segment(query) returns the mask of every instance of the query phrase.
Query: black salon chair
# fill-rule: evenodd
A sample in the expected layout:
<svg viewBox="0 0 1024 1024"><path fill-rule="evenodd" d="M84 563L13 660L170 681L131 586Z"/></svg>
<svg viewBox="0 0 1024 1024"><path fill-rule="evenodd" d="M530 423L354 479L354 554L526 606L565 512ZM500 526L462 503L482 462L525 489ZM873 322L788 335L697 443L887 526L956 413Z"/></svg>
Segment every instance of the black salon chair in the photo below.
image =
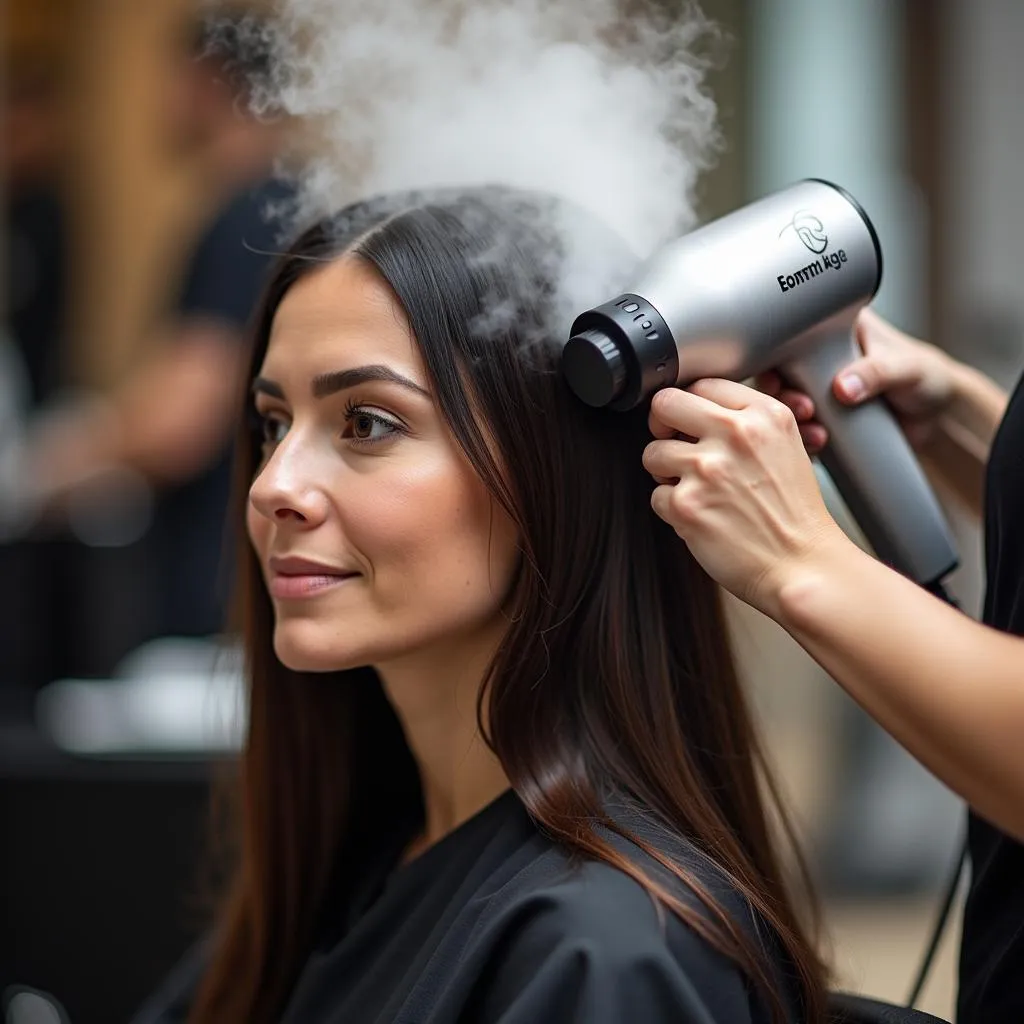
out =
<svg viewBox="0 0 1024 1024"><path fill-rule="evenodd" d="M949 1024L940 1018L925 1012L846 993L831 993L829 999L829 1024Z"/></svg>

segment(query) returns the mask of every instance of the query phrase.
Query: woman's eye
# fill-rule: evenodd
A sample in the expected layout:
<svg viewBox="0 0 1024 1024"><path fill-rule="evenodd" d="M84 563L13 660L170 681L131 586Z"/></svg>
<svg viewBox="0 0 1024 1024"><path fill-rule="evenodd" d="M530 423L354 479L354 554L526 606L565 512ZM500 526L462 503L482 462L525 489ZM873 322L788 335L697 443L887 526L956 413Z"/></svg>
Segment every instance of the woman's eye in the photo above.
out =
<svg viewBox="0 0 1024 1024"><path fill-rule="evenodd" d="M344 436L350 440L360 443L373 443L386 440L401 432L402 428L400 424L381 414L364 408L354 407L346 410L346 418L347 424Z"/></svg>
<svg viewBox="0 0 1024 1024"><path fill-rule="evenodd" d="M264 415L260 417L260 425L262 441L266 445L275 446L282 441L288 429L288 423L279 418Z"/></svg>

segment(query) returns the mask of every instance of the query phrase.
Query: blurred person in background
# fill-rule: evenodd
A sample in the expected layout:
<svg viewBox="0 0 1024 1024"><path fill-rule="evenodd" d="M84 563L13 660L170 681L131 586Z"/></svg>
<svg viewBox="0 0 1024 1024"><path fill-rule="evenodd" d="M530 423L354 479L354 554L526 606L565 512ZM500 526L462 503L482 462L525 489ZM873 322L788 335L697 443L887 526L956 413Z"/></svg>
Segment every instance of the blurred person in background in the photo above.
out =
<svg viewBox="0 0 1024 1024"><path fill-rule="evenodd" d="M31 506L48 531L59 529L68 503L98 479L141 478L155 496L153 519L145 544L154 613L145 637L125 637L125 646L160 635L205 636L219 632L223 624L222 561L224 519L229 483L229 428L237 401L246 323L260 293L269 255L280 244L272 212L289 198L288 188L273 175L289 129L283 120L257 117L250 108L250 84L267 70L268 54L254 16L241 14L200 20L180 43L166 117L168 145L181 154L200 151L210 193L217 197L217 211L191 252L180 294L151 349L152 355L114 389L51 409L43 406L30 424L22 464Z"/></svg>

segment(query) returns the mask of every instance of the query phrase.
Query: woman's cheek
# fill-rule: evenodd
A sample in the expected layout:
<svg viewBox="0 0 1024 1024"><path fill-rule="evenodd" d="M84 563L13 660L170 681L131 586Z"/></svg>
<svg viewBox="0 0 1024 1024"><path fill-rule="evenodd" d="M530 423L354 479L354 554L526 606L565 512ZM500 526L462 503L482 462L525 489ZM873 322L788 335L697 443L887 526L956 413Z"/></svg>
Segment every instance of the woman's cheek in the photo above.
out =
<svg viewBox="0 0 1024 1024"><path fill-rule="evenodd" d="M258 513L251 503L247 503L245 516L247 532L250 542L257 554L261 557L265 556L270 525L264 517Z"/></svg>

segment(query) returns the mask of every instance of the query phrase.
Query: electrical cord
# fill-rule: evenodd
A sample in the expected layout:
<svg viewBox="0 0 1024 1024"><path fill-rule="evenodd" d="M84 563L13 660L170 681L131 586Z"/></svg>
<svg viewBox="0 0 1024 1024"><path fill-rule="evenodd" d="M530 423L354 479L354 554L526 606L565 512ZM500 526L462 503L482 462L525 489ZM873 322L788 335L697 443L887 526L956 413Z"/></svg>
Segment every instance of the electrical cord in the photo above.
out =
<svg viewBox="0 0 1024 1024"><path fill-rule="evenodd" d="M959 852L957 860L946 888L942 904L926 950L906 1003L906 1008L914 1008L919 998L932 967L942 938L947 926L949 918L967 863L967 844L966 839L959 845Z"/></svg>

